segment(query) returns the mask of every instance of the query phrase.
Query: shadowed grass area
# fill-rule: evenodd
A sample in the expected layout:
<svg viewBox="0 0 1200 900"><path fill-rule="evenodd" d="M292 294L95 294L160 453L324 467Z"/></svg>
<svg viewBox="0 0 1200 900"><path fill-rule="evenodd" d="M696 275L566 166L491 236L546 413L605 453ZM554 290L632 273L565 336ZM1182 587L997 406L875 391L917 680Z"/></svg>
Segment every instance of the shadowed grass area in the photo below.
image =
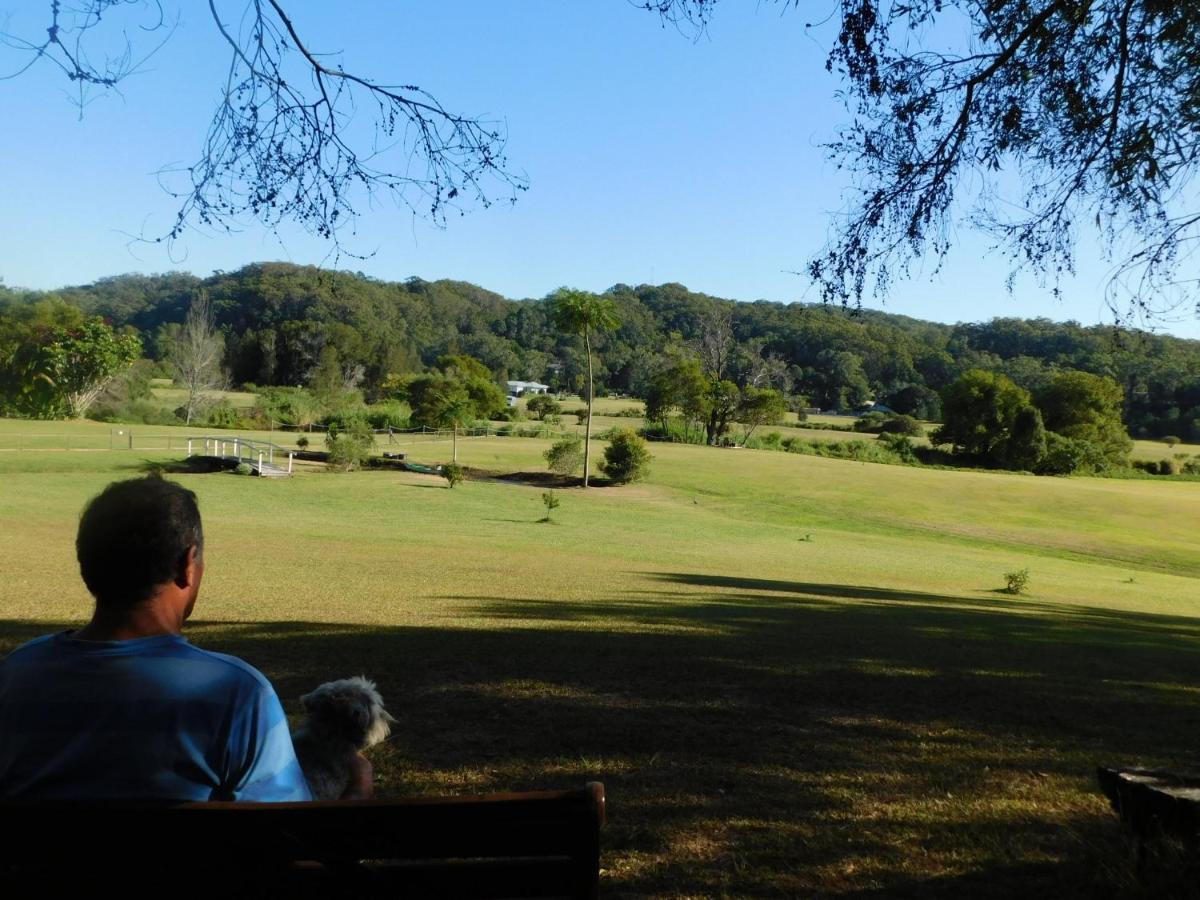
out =
<svg viewBox="0 0 1200 900"><path fill-rule="evenodd" d="M1115 818L1092 784L1096 763L1177 765L1192 761L1200 717L1200 591L1195 486L911 470L765 453L658 447L650 482L630 488L564 492L553 529L541 523L540 489L502 482L471 482L451 491L437 478L399 473L313 474L278 483L219 474L174 476L200 495L210 564L190 636L200 646L238 654L268 673L293 714L300 695L322 681L361 672L377 680L399 724L394 740L372 752L383 794L476 792L606 782L612 806L602 856L607 894L640 896L1085 897L1155 895L1135 884ZM137 474L150 454L58 454L0 456L0 649L83 618L89 604L75 572L72 543L79 507L108 481ZM498 439L459 444L467 465L533 471L545 441ZM1029 597L998 595L1003 572L1026 565L1033 571Z"/></svg>
<svg viewBox="0 0 1200 900"><path fill-rule="evenodd" d="M400 794L550 787L601 778L609 789L611 808L603 856L609 890L652 895L784 895L814 892L948 897L968 888L972 897L1135 895L1114 821L1091 783L1096 761L1170 764L1191 756L1200 719L1200 621L1088 608L1071 613L1041 605L904 594L867 588L673 574L658 579L663 589L643 599L609 598L567 605L538 600L459 597L495 628L365 627L303 622L197 622L190 632L195 643L244 657L268 673L293 712L299 695L332 672L364 671L375 677L399 722L395 739L374 754L383 793ZM4 647L49 629L48 623L4 622ZM700 595L674 588L701 583Z"/></svg>

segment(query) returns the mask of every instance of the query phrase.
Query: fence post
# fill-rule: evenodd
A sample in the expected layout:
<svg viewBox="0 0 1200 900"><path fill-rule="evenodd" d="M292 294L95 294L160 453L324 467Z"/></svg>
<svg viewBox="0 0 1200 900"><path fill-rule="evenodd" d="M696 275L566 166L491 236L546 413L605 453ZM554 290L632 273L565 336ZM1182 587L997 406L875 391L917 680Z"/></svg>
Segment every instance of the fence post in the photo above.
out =
<svg viewBox="0 0 1200 900"><path fill-rule="evenodd" d="M131 429L128 433L128 449L133 450L134 435Z"/></svg>
<svg viewBox="0 0 1200 900"><path fill-rule="evenodd" d="M291 475L293 468L293 460L294 454L291 452L289 452L288 457L288 474Z"/></svg>
<svg viewBox="0 0 1200 900"><path fill-rule="evenodd" d="M187 455L189 458L192 454L192 439L188 439L187 444Z"/></svg>
<svg viewBox="0 0 1200 900"><path fill-rule="evenodd" d="M258 458L259 474L262 475L263 457L263 452L260 450L258 453Z"/></svg>

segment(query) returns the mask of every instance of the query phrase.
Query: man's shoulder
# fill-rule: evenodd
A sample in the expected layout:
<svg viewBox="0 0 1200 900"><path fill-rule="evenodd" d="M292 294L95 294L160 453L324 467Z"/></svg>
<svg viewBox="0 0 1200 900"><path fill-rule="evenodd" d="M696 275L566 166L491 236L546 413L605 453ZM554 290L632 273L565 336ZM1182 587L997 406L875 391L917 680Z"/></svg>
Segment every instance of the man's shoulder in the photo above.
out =
<svg viewBox="0 0 1200 900"><path fill-rule="evenodd" d="M74 666L89 657L94 663L100 657L125 659L127 664L159 671L162 663L169 661L186 663L190 670L198 667L207 669L203 680L210 684L236 685L244 691L274 693L269 680L256 668L238 657L196 647L180 635L169 635L125 641L91 643L71 640L71 632L59 632L35 638L17 647L1 660L21 668L49 664Z"/></svg>
<svg viewBox="0 0 1200 900"><path fill-rule="evenodd" d="M231 677L254 684L259 688L275 693L270 681L256 668L238 657L228 654L198 648L189 643L184 645L191 654L227 671Z"/></svg>

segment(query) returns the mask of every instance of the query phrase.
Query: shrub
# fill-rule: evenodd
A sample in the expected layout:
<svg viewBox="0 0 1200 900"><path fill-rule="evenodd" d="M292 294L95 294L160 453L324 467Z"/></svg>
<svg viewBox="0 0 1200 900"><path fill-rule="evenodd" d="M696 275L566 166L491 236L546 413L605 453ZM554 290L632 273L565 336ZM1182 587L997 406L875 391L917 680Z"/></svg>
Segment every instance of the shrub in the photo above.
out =
<svg viewBox="0 0 1200 900"><path fill-rule="evenodd" d="M1108 463L1102 449L1086 441L1068 438L1053 432L1045 432L1046 451L1034 470L1039 475L1068 475L1079 472L1093 473L1108 468Z"/></svg>
<svg viewBox="0 0 1200 900"><path fill-rule="evenodd" d="M540 521L545 522L551 522L552 512L560 506L560 500L553 490L542 493L542 500L546 508L546 516Z"/></svg>
<svg viewBox="0 0 1200 900"><path fill-rule="evenodd" d="M465 480L465 469L459 464L451 462L443 465L441 468L441 473L448 483L449 488L453 489L457 485L461 483Z"/></svg>
<svg viewBox="0 0 1200 900"><path fill-rule="evenodd" d="M648 472L651 455L643 438L631 430L620 430L611 436L609 445L605 450L601 471L615 483L622 484L639 480L645 476Z"/></svg>
<svg viewBox="0 0 1200 900"><path fill-rule="evenodd" d="M586 407L581 407L573 410L567 411L568 414L576 416L577 424L582 425L586 424L588 417L588 411Z"/></svg>
<svg viewBox="0 0 1200 900"><path fill-rule="evenodd" d="M782 446L783 437L781 433L777 432L769 432L758 439L759 444L763 449L778 450Z"/></svg>
<svg viewBox="0 0 1200 900"><path fill-rule="evenodd" d="M391 400L367 406L365 412L366 421L374 428L379 429L391 428L395 430L408 429L411 424L411 408L407 403L397 400Z"/></svg>
<svg viewBox="0 0 1200 900"><path fill-rule="evenodd" d="M1025 593L1028 588L1030 577L1029 568L1025 568L1006 573L1004 576L1006 582L1006 586L1003 592L1013 595L1019 595Z"/></svg>
<svg viewBox="0 0 1200 900"><path fill-rule="evenodd" d="M865 414L855 421L853 425L853 430L862 433L879 433L882 429L888 417L879 412L870 412Z"/></svg>
<svg viewBox="0 0 1200 900"><path fill-rule="evenodd" d="M202 421L205 426L209 427L226 429L239 428L243 423L242 417L228 400L222 399L208 406L204 413Z"/></svg>
<svg viewBox="0 0 1200 900"><path fill-rule="evenodd" d="M1157 468L1158 474L1171 476L1181 474L1181 467L1178 461L1174 459L1164 459L1158 460Z"/></svg>
<svg viewBox="0 0 1200 900"><path fill-rule="evenodd" d="M247 476L252 475L254 470L250 464L243 462L237 465L234 471L236 475Z"/></svg>
<svg viewBox="0 0 1200 900"><path fill-rule="evenodd" d="M880 434L893 434L914 437L922 436L924 432L922 427L918 420L912 416L904 414L899 414L887 418L880 427Z"/></svg>
<svg viewBox="0 0 1200 900"><path fill-rule="evenodd" d="M1178 436L1172 435L1161 437L1161 441L1169 447L1173 447L1179 444L1181 440Z"/></svg>
<svg viewBox="0 0 1200 900"><path fill-rule="evenodd" d="M296 440L296 444L299 449L303 450L308 447L310 442L308 437L305 435L300 435Z"/></svg>
<svg viewBox="0 0 1200 900"><path fill-rule="evenodd" d="M1197 457L1184 462L1181 467L1181 473L1189 475L1200 475L1200 457Z"/></svg>
<svg viewBox="0 0 1200 900"><path fill-rule="evenodd" d="M89 409L87 417L95 420L113 423L159 425L179 425L182 421L175 412L165 408L155 401L142 399L122 401L100 402Z"/></svg>
<svg viewBox="0 0 1200 900"><path fill-rule="evenodd" d="M886 432L880 435L880 442L906 464L916 464L918 460L915 452L916 448L909 436L905 434L890 433Z"/></svg>
<svg viewBox="0 0 1200 900"><path fill-rule="evenodd" d="M569 436L554 443L544 454L549 470L562 475L570 475L578 473L582 467L584 459L584 448L582 440L577 436Z"/></svg>
<svg viewBox="0 0 1200 900"><path fill-rule="evenodd" d="M369 425L364 420L350 421L343 427L331 426L326 438L329 465L342 471L349 471L362 466L369 457L375 443L375 436Z"/></svg>

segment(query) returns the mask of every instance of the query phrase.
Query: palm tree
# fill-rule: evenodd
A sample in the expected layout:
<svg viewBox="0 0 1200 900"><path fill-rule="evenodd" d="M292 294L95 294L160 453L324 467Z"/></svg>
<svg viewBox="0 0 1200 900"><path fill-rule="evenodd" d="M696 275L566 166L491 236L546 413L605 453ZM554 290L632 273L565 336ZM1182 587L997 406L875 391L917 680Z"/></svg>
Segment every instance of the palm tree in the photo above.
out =
<svg viewBox="0 0 1200 900"><path fill-rule="evenodd" d="M557 327L566 332L582 335L584 339L588 364L587 399L588 414L585 427L583 487L587 488L590 468L590 440L594 391L591 333L615 329L620 324L613 301L609 298L582 291L561 288L551 296L551 315Z"/></svg>

